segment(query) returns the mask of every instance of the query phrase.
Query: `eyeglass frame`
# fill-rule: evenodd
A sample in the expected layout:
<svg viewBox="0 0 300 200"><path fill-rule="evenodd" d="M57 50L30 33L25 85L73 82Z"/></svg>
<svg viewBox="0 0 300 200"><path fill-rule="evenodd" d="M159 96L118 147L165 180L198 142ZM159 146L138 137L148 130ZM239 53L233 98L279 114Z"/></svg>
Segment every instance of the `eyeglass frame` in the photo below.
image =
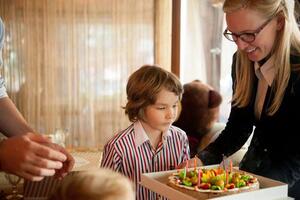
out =
<svg viewBox="0 0 300 200"><path fill-rule="evenodd" d="M230 41L235 42L239 39L237 38L239 38L243 41L247 43L251 43L251 42L255 41L256 37L269 23L270 22L272 21L273 17L269 19L265 22L259 27L254 31L253 32L249 32L245 31L241 33L237 34L238 33L227 32L229 31L228 28L225 29L223 33L224 37ZM242 35L246 35L250 36L249 35L253 36L253 39L249 41L245 40L240 36L244 36ZM232 39L226 36L230 34ZM236 39L233 38L236 37Z"/></svg>

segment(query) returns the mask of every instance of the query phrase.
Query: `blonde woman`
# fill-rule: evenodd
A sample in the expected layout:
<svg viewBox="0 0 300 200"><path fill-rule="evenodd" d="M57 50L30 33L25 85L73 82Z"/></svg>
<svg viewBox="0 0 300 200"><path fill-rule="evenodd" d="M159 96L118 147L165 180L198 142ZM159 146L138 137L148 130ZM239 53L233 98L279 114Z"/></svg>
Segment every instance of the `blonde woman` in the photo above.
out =
<svg viewBox="0 0 300 200"><path fill-rule="evenodd" d="M217 140L197 155L204 164L220 163L223 154L229 156L243 146L255 127L253 138L248 150L240 164L240 169L288 183L289 187L289 195L296 198L300 198L300 150L298 142L300 115L300 34L294 14L294 0L225 0L223 7L226 17L227 27L224 32L224 36L229 40L236 43L238 49L234 56L232 67L233 93L231 112L226 127Z"/></svg>
<svg viewBox="0 0 300 200"><path fill-rule="evenodd" d="M62 183L55 192L50 198L49 200L134 200L135 196L132 183L129 179L122 175L118 173L108 169L100 169L96 170L81 172L76 172L75 174L71 174L64 179Z"/></svg>

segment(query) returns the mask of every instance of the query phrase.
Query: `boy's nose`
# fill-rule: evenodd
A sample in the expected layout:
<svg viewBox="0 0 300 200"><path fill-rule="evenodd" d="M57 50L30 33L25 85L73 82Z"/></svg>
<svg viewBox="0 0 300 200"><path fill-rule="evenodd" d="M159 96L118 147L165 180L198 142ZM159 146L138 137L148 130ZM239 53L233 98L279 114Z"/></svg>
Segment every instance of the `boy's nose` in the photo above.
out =
<svg viewBox="0 0 300 200"><path fill-rule="evenodd" d="M174 116L174 111L172 109L168 110L168 112L166 114L166 118L168 119L172 119Z"/></svg>

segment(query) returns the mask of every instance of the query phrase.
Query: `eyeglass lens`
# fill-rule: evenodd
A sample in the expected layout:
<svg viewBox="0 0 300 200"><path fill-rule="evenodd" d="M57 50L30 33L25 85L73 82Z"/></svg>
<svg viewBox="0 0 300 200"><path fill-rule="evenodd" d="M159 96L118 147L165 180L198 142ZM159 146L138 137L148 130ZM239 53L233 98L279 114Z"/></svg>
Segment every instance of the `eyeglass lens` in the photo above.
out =
<svg viewBox="0 0 300 200"><path fill-rule="evenodd" d="M255 37L256 36L252 33L246 33L239 35L234 34L230 33L226 33L224 34L226 38L232 41L237 41L238 37L242 40L246 42L250 42L254 41Z"/></svg>

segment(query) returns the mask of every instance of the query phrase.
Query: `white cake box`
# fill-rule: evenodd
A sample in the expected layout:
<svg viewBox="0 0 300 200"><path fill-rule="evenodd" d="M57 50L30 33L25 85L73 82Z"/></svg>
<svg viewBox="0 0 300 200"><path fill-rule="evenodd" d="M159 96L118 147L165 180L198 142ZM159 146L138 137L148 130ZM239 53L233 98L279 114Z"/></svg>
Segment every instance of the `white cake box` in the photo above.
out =
<svg viewBox="0 0 300 200"><path fill-rule="evenodd" d="M236 193L224 193L220 194L212 193L204 193L192 191L186 189L168 185L169 180L168 177L178 170L169 170L171 171L166 171L142 174L140 184L149 189L171 200L200 200L205 199L228 200L238 199L241 200L283 200L292 199L288 197L288 188L287 184L267 178L261 176L255 175L253 176L257 177L260 185L260 189L251 191L244 191ZM203 168L211 168L217 166L204 166Z"/></svg>

